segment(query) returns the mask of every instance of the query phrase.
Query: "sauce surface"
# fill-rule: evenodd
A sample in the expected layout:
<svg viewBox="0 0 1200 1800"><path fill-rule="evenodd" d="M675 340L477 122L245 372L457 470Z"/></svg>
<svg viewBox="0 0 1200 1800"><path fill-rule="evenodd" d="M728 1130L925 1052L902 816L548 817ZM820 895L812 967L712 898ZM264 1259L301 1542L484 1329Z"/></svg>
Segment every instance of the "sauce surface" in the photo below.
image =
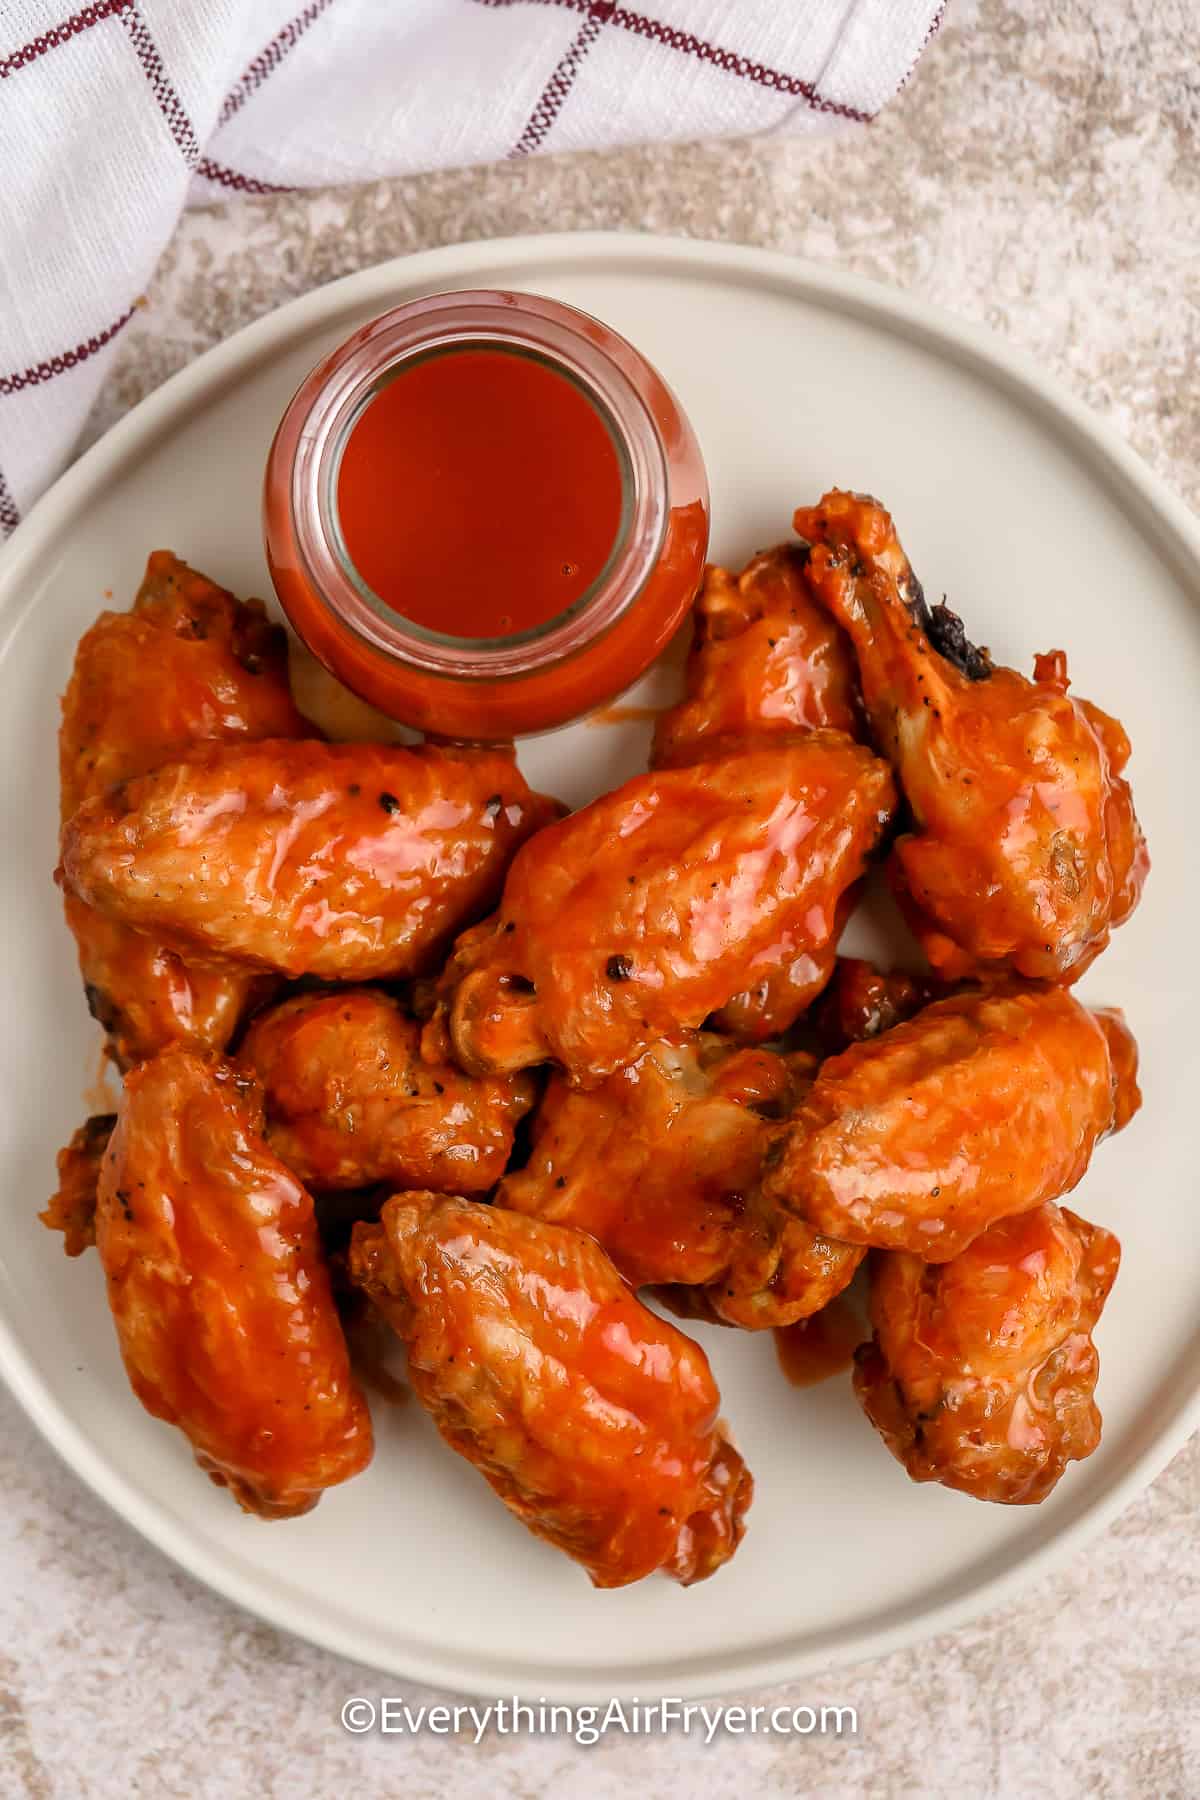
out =
<svg viewBox="0 0 1200 1800"><path fill-rule="evenodd" d="M489 348L465 348L430 357L405 369L375 395L351 430L337 476L337 506L345 548L363 580L387 607L425 629L460 638L506 638L544 626L580 599L602 571L616 542L622 519L622 469L608 425L583 391L563 374L523 353Z"/></svg>

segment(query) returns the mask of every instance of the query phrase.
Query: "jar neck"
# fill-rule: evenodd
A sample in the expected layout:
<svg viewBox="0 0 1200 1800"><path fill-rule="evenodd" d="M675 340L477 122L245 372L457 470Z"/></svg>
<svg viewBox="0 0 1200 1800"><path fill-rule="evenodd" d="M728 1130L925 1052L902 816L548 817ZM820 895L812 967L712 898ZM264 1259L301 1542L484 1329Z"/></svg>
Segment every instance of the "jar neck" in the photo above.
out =
<svg viewBox="0 0 1200 1800"><path fill-rule="evenodd" d="M586 648L610 629L637 598L662 553L668 518L667 457L657 424L635 383L636 367L621 367L625 356L640 362L632 348L586 314L537 296L480 292L437 296L401 307L365 327L308 377L288 411L301 410L289 495L294 537L309 583L348 627L375 650L435 676L492 682L547 669ZM374 593L356 569L345 543L338 514L338 474L347 440L365 410L385 385L419 363L464 350L501 351L534 359L571 382L597 412L611 438L621 474L621 510L613 545L603 569L570 607L536 627L507 637L473 638L434 631L403 616ZM480 555L481 580L486 580L486 544Z"/></svg>

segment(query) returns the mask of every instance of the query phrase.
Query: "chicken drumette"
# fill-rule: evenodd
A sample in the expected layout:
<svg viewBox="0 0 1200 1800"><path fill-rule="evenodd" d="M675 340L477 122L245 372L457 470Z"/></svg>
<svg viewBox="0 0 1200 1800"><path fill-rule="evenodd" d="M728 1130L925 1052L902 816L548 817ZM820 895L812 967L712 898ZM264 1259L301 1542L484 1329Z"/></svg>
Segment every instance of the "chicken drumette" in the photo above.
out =
<svg viewBox="0 0 1200 1800"><path fill-rule="evenodd" d="M907 1021L828 1060L767 1152L763 1186L769 1199L793 1210L817 1230L847 1243L906 1251L934 1263L949 1261L998 1218L1030 1210L1071 1190L1083 1176L1096 1143L1136 1111L1135 1051L1119 1013L1093 1015L1062 987L1023 987L1012 982L936 1002Z"/></svg>
<svg viewBox="0 0 1200 1800"><path fill-rule="evenodd" d="M420 1053L421 1028L397 999L375 989L349 990L299 995L257 1015L248 1030L237 1060L261 1083L265 1102L267 1142L300 1180L317 1189L347 1189L378 1183L472 1194L491 1188L505 1172L517 1123L533 1105L536 1081L529 1075L473 1078L449 1063L423 1062Z"/></svg>
<svg viewBox="0 0 1200 1800"><path fill-rule="evenodd" d="M855 1389L868 1417L915 1482L935 1480L981 1499L1016 1505L1040 1502L1051 1491L1069 1462L1087 1457L1099 1444L1101 1420L1093 1398L1099 1364L1091 1336L1119 1267L1118 1239L1051 1202L1036 1209L994 1224L952 1260L935 1268L908 1254L880 1254L873 1267L871 1306L874 1340L858 1350Z"/></svg>
<svg viewBox="0 0 1200 1800"><path fill-rule="evenodd" d="M262 1140L260 1107L251 1082L227 1065L178 1046L130 1072L100 1175L95 1233L125 1366L137 1396L152 1415L180 1427L193 1445L198 1463L247 1510L272 1519L311 1510L324 1489L357 1474L371 1459L370 1417L354 1378L319 1245L311 1197Z"/></svg>
<svg viewBox="0 0 1200 1800"><path fill-rule="evenodd" d="M992 663L965 640L960 623L942 607L929 611L886 511L868 498L835 490L795 515L796 530L811 546L806 579L855 645L865 704L878 744L893 762L912 815L912 828L895 843L892 871L899 896L934 969L948 978L1002 967L1035 979L1076 980L1136 905L1149 862L1123 771L1130 747L1121 725L1094 706L1068 697L1065 658L1058 652L1038 659L1034 681Z"/></svg>
<svg viewBox="0 0 1200 1800"><path fill-rule="evenodd" d="M635 1285L671 1286L667 1302L685 1314L749 1328L783 1327L818 1310L848 1283L865 1252L821 1237L802 1221L763 1201L757 1183L767 1139L766 1116L787 1111L810 1077L810 1060L739 1048L708 1033L659 1042L596 1089L580 1092L555 1073L535 1117L529 1164L500 1183L496 1204L588 1232L601 1243L625 1278Z"/></svg>
<svg viewBox="0 0 1200 1800"><path fill-rule="evenodd" d="M410 1382L448 1444L476 1466L511 1511L530 1529L581 1562L598 1587L620 1587L661 1569L685 1584L708 1577L734 1553L753 1490L750 1475L717 1421L719 1393L701 1348L642 1306L596 1241L578 1231L454 1197L412 1192L387 1201L380 1224L355 1227L350 1270L407 1344Z"/></svg>
<svg viewBox="0 0 1200 1800"><path fill-rule="evenodd" d="M259 601L240 602L168 552L153 552L131 612L104 612L81 640L62 706L59 746L62 819L67 822L81 804L116 782L144 773L177 756L195 741L301 737L313 730L292 704L288 684L285 634L270 623ZM77 944L89 1007L108 1033L112 1057L122 1069L176 1040L223 1049L260 981L246 970L223 969L184 959L158 942L96 912L74 894L65 895L65 911Z"/></svg>
<svg viewBox="0 0 1200 1800"><path fill-rule="evenodd" d="M215 957L278 973L351 980L416 975L433 968L454 933L495 904L511 854L557 807L530 791L509 753L273 740L244 746L199 745L163 768L121 783L81 806L63 831L62 878L76 894L120 923L156 935L186 954Z"/></svg>
<svg viewBox="0 0 1200 1800"><path fill-rule="evenodd" d="M891 812L894 794L887 766L841 733L815 732L780 738L762 748L635 778L538 835L513 861L497 918L459 944L442 989L455 1051L464 1068L479 1073L515 1070L550 1058L560 1063L576 1085L592 1085L635 1059L652 1041L695 1027L742 989L758 955L788 932L814 952L832 942L842 895L859 875Z"/></svg>

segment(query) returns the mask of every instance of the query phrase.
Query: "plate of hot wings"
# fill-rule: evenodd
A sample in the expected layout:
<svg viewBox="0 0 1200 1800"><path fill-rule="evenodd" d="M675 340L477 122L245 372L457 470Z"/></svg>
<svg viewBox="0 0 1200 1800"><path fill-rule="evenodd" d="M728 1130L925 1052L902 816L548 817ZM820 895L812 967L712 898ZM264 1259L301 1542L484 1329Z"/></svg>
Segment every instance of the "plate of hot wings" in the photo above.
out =
<svg viewBox="0 0 1200 1800"><path fill-rule="evenodd" d="M598 236L445 250L342 281L248 329L170 382L81 460L19 530L1 568L6 1015L0 1361L13 1389L68 1461L138 1529L206 1581L267 1617L369 1663L457 1688L565 1696L708 1691L875 1652L956 1622L1085 1542L1160 1468L1197 1418L1200 1221L1192 1199L1200 660L1195 525L1114 437L989 340L868 285L754 252ZM623 705L513 747L413 740L327 678L267 608L256 496L272 428L305 369L357 323L410 294L484 284L545 292L602 316L641 346L682 398L702 444L712 485L712 559L684 634Z"/></svg>

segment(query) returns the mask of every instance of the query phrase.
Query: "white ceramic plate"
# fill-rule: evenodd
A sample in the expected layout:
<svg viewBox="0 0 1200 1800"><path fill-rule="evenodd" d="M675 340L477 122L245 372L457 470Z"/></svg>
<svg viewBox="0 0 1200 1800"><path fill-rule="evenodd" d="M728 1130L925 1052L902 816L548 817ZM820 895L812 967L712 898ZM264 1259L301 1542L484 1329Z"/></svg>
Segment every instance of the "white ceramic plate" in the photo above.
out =
<svg viewBox="0 0 1200 1800"><path fill-rule="evenodd" d="M874 286L763 252L595 235L496 243L427 253L337 282L248 328L167 383L80 461L23 523L0 565L0 986L8 1028L0 1069L0 1367L35 1421L77 1472L147 1537L212 1586L276 1623L381 1669L463 1690L567 1697L712 1693L895 1647L998 1601L1077 1547L1150 1480L1184 1439L1200 1412L1200 1228L1191 1145L1200 1083L1195 912L1200 884L1195 775L1200 763L1200 534L1191 518L1108 431L992 339ZM1121 1234L1125 1264L1100 1330L1104 1444L1040 1509L1004 1509L908 1482L859 1413L845 1380L794 1391L777 1374L770 1338L702 1330L722 1384L726 1411L759 1484L746 1539L732 1566L686 1593L665 1580L598 1595L572 1563L522 1532L467 1465L444 1450L418 1407L378 1408L375 1465L301 1521L267 1527L245 1517L195 1470L185 1441L138 1408L123 1377L94 1257L70 1264L34 1216L53 1186L54 1152L82 1117L98 1054L54 890L57 702L78 637L111 592L125 605L150 547L168 546L240 593L267 590L258 523L258 484L271 432L293 387L316 359L365 318L421 292L480 284L536 289L595 312L636 341L675 386L699 433L711 475L715 557L733 561L787 534L793 507L834 483L874 490L888 503L931 598L948 592L975 638L1027 670L1034 651L1065 645L1079 691L1117 712L1133 735L1135 791L1156 864L1142 907L1085 982L1087 994L1124 1005L1143 1045L1146 1109L1133 1128L1101 1150L1073 1205ZM646 728L579 726L522 747L528 775L577 803L642 765Z"/></svg>

